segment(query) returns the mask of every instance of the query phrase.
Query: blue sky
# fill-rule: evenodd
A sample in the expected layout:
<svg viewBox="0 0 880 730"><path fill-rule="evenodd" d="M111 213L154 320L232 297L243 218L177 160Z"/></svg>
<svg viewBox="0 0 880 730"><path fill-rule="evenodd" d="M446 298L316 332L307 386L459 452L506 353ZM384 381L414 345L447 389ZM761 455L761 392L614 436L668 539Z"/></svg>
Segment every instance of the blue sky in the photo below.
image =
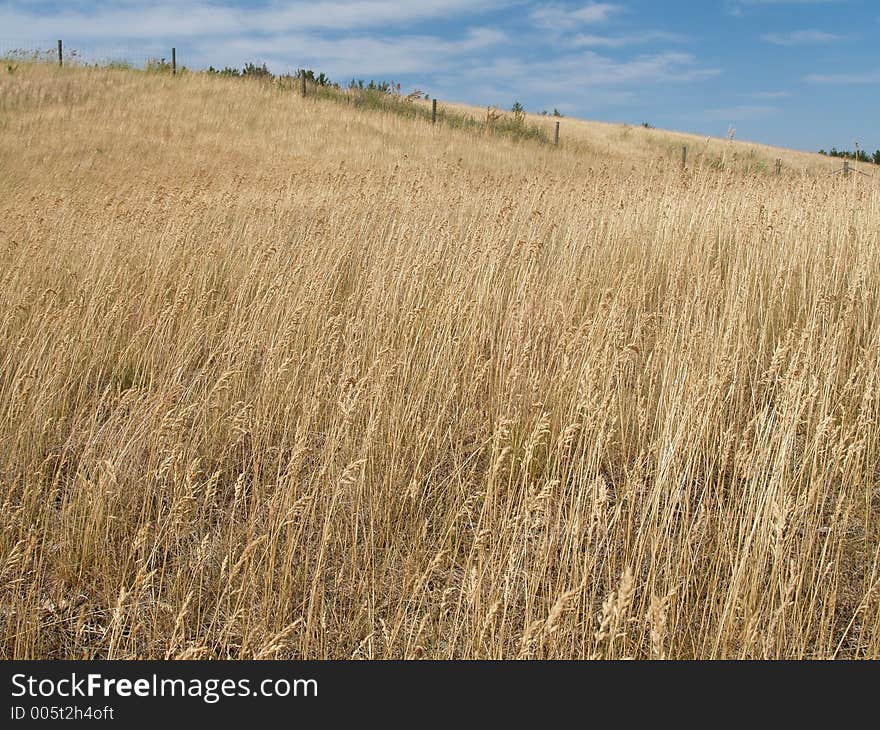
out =
<svg viewBox="0 0 880 730"><path fill-rule="evenodd" d="M444 99L508 108L517 99L530 111L557 108L566 115L636 124L646 121L658 127L723 137L732 124L738 138L809 150L825 147L880 149L880 4L875 0L704 0L700 2L631 0L601 2L462 0L243 0L239 2L207 0L0 0L0 49L51 46L56 38L92 59L125 58L139 62L148 56L170 56L170 46L177 46L179 62L197 68L265 61L276 72L309 66L345 83L353 77L391 79Z"/></svg>

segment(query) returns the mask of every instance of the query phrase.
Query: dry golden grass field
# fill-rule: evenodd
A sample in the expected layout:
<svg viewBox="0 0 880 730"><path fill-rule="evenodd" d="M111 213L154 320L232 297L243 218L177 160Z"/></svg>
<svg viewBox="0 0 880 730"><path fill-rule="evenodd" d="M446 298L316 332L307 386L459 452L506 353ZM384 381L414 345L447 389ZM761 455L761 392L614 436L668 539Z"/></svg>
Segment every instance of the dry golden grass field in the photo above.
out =
<svg viewBox="0 0 880 730"><path fill-rule="evenodd" d="M831 160L716 140L683 171L676 135L563 119L560 147L457 130L299 95L256 81L22 63L0 77L0 658L879 658L880 648L880 178L830 176ZM786 158L782 177L768 169L778 155Z"/></svg>

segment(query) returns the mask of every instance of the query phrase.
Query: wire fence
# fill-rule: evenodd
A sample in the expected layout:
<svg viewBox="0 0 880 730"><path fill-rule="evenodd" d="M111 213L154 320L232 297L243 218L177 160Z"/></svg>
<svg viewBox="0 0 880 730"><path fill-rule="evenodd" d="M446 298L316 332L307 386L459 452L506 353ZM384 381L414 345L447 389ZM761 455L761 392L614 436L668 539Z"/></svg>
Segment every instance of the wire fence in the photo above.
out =
<svg viewBox="0 0 880 730"><path fill-rule="evenodd" d="M159 41L138 43L134 45L130 43L121 44L110 41L82 41L63 39L62 54L63 62L73 65L106 65L119 64L143 69L150 61L165 59L170 61L172 47L176 44ZM12 39L0 37L0 57L10 59L58 61L58 39Z"/></svg>
<svg viewBox="0 0 880 730"><path fill-rule="evenodd" d="M178 68L194 71L206 70L211 66L219 69L240 67L247 61L257 65L268 64L279 74L296 74L303 64L293 65L289 59L241 49L232 44L208 44L196 39L166 38L117 42L112 39L79 39L62 35L62 60L65 65L96 66L122 66L139 69L164 61L170 63L175 49ZM38 60L58 63L59 57L59 39L43 38L11 38L0 36L0 59L28 61Z"/></svg>
<svg viewBox="0 0 880 730"><path fill-rule="evenodd" d="M548 143L551 138L544 126L526 123L524 113L521 117L496 113L493 117L491 106L485 120L464 112L437 106L437 99L429 106L412 102L423 99L421 91L403 97L399 84L373 82L346 87L333 83L323 75L303 68L292 68L280 74L270 72L261 58L247 62L241 71L235 63L214 62L217 66L199 63L188 66L185 59L204 57L196 48L180 48L169 43L143 43L135 47L106 44L84 44L66 40L12 40L0 38L0 58L9 61L39 61L66 66L124 67L174 73L182 71L213 71L224 76L253 76L274 81L279 87L302 92L303 96L328 99L364 108L371 108L399 115L430 120L431 124L484 132L519 140L529 140ZM551 142L557 147L560 142L560 124L557 120ZM219 49L221 60L229 49Z"/></svg>
<svg viewBox="0 0 880 730"><path fill-rule="evenodd" d="M157 65L176 70L180 69L203 70L208 67L200 63L188 64L186 59L203 57L203 49L176 45L180 41L159 40L131 42L125 44L115 43L110 39L102 40L78 40L5 38L0 36L0 59L26 61L42 61L77 66L111 66L116 65L139 69ZM831 173L849 177L854 174L870 176L848 161L844 161L842 168ZM681 149L681 167L686 170L689 166L689 148L685 144ZM551 133L554 145L559 145L561 124L557 121ZM781 176L784 163L778 157L772 166L776 176ZM427 113L433 123L438 122L436 98L432 110ZM525 136L535 136L543 141L548 141L542 129L534 128L539 134ZM286 73L298 77L302 72L300 68L289 68ZM444 121L449 122L454 116L444 112ZM266 59L259 58L253 59L258 63L265 63ZM217 69L229 64L217 63ZM219 48L221 57L227 55Z"/></svg>

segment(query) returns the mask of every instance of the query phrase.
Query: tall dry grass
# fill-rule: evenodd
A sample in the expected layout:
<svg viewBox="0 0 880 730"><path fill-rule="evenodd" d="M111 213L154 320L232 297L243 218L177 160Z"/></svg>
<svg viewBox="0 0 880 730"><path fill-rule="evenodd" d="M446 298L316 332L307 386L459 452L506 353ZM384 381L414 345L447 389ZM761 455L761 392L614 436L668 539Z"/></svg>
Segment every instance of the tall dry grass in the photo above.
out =
<svg viewBox="0 0 880 730"><path fill-rule="evenodd" d="M173 78L133 72L24 66L0 76L0 645L1 657L863 658L880 656L879 472L880 214L877 179L758 175L698 166L683 173L673 160L592 157L581 148L515 144L279 93L268 86L194 76Z"/></svg>

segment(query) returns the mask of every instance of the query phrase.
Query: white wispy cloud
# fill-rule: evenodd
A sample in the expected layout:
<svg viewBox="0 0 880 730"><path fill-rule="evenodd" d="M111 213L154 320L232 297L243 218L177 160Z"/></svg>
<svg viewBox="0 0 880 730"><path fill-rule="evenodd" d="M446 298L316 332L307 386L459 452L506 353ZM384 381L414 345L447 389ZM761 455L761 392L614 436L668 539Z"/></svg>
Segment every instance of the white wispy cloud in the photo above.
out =
<svg viewBox="0 0 880 730"><path fill-rule="evenodd" d="M539 27L556 32L568 31L586 25L605 23L611 17L624 11L623 6L617 4L601 2L592 2L576 8L554 4L542 5L535 8L530 12L529 16L533 24Z"/></svg>
<svg viewBox="0 0 880 730"><path fill-rule="evenodd" d="M811 5L834 4L842 4L848 2L848 0L735 0L736 3L743 6L751 6L755 7L759 6L782 5Z"/></svg>
<svg viewBox="0 0 880 730"><path fill-rule="evenodd" d="M498 57L479 67L440 75L437 80L445 88L461 87L465 85L484 94L480 99L494 103L500 103L517 98L575 99L581 107L602 103L620 103L633 100L632 87L641 84L669 83L674 84L705 80L717 76L721 70L701 67L696 58L690 54L669 52L641 56L626 60L616 60L592 51L588 51L539 62L534 62L511 56Z"/></svg>
<svg viewBox="0 0 880 730"><path fill-rule="evenodd" d="M707 109L702 112L702 118L708 121L722 121L734 123L764 119L773 115L779 111L778 108L770 105L760 105L744 104L727 107Z"/></svg>
<svg viewBox="0 0 880 730"><path fill-rule="evenodd" d="M622 48L634 45L641 45L653 43L680 43L687 40L684 35L660 31L643 31L613 36L608 36L595 34L577 33L566 40L567 44L574 47L615 48Z"/></svg>
<svg viewBox="0 0 880 730"><path fill-rule="evenodd" d="M809 29L807 30L798 30L786 32L778 32L763 34L762 40L774 44L784 46L794 46L810 44L819 44L836 42L845 40L845 36L819 30Z"/></svg>
<svg viewBox="0 0 880 730"><path fill-rule="evenodd" d="M848 2L848 0L725 0L725 10L729 15L738 16L742 16L750 9L759 9L765 6L800 5L825 5L840 4Z"/></svg>
<svg viewBox="0 0 880 730"><path fill-rule="evenodd" d="M440 18L479 13L498 6L501 0L423 0L411 3L402 3L391 0L303 0L246 7L239 7L201 0L183 0L173 3L125 2L121 3L65 4L62 10L50 11L33 7L30 3L12 2L0 9L0 36L53 37L61 35L82 38L180 38L261 33L301 32L311 30L351 31L359 29L398 26Z"/></svg>
<svg viewBox="0 0 880 730"><path fill-rule="evenodd" d="M825 74L811 74L806 76L805 80L809 82L821 84L842 84L846 85L855 84L876 84L880 83L880 69L874 70Z"/></svg>
<svg viewBox="0 0 880 730"><path fill-rule="evenodd" d="M753 92L745 95L756 99L777 99L790 98L793 94L788 91L761 91L759 92Z"/></svg>
<svg viewBox="0 0 880 730"><path fill-rule="evenodd" d="M219 50L214 43L209 47L200 48L199 53L220 52L220 62L233 64L242 58L252 58L267 62L276 69L290 68L290 50L296 48L296 64L319 69L333 78L344 80L351 76L393 76L418 74L429 75L448 65L457 65L464 60L508 41L507 34L493 28L472 28L458 38L441 38L423 35L386 36L364 35L349 36L342 42L317 35L299 34L282 34L266 38L244 37L225 40Z"/></svg>

